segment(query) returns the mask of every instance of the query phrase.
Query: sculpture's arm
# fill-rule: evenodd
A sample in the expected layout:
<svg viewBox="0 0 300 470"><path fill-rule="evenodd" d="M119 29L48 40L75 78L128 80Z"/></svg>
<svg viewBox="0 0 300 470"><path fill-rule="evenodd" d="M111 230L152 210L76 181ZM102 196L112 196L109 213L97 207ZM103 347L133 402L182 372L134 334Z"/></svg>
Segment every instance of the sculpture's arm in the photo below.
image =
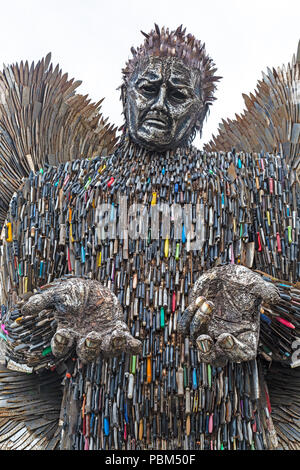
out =
<svg viewBox="0 0 300 470"><path fill-rule="evenodd" d="M260 338L260 351L267 362L275 361L287 366L295 368L300 365L299 349L300 343L300 294L299 283L290 283L286 281L274 278L267 274L261 272L262 278L271 285L275 285L278 290L280 297L279 301L275 303L263 303L260 312L261 325Z"/></svg>
<svg viewBox="0 0 300 470"><path fill-rule="evenodd" d="M299 285L273 278L261 272L256 273L246 268L232 265L212 269L200 277L193 288L190 305L186 310L179 323L179 331L190 336L191 340L195 340L200 352L202 360L211 364L221 365L228 361L237 362L259 358L260 389L259 394L264 415L269 424L274 443L278 442L280 449L298 449L300 440L300 405L299 398L300 376L300 301L300 292ZM210 315L206 315L206 322L197 321L197 317L203 319L203 313L197 307L201 298L197 296L204 296L214 302ZM224 321L224 312L232 315L232 320L236 319L240 322L241 328L232 323L227 330ZM243 325L238 310L245 308L247 302L251 309L245 312L249 321ZM235 283L240 276L239 284ZM254 301L255 296L259 302Z"/></svg>
<svg viewBox="0 0 300 470"><path fill-rule="evenodd" d="M300 369L291 367L275 361L273 361L269 367L265 377L266 382L264 388L260 391L266 396L266 408L271 416L276 431L279 449L290 450L300 450L300 406L299 401L300 379Z"/></svg>
<svg viewBox="0 0 300 470"><path fill-rule="evenodd" d="M84 177L64 166L57 169L49 167L42 175L37 175L37 189L33 179L28 180L22 191L12 200L6 226L9 230L4 235L1 260L2 301L3 309L1 333L11 360L22 366L24 370L51 367L58 357L62 357L77 345L77 353L83 359L89 359L99 352L117 354L119 350L138 351L140 343L131 336L127 326L123 319L123 311L115 295L98 281L89 279L83 280L92 268L90 260L95 260L95 250L99 248L99 244L92 234L92 229L96 224L95 237L101 232L101 221L97 220L94 202L97 198L97 177L102 168L98 161L85 160L79 163L83 170L85 167ZM77 278L61 280L66 274ZM89 299L89 306L87 310L87 292L91 292ZM44 196L37 198L36 189ZM76 197L79 192L88 198ZM55 359L51 356L50 342ZM99 266L94 266L96 274ZM88 315L92 310L94 315ZM54 279L56 284L52 286Z"/></svg>
<svg viewBox="0 0 300 470"><path fill-rule="evenodd" d="M266 414L270 414L275 428L280 449L300 450L300 432L299 422L300 416L299 394L300 386L300 322L299 283L293 284L273 278L267 275L262 276L279 289L280 301L275 304L263 304L261 310L261 327L259 351L259 356L265 371L265 382L261 392L265 399L265 406Z"/></svg>
<svg viewBox="0 0 300 470"><path fill-rule="evenodd" d="M259 356L265 367L265 384L261 392L266 398L265 408L272 417L280 449L300 450L300 428L299 424L300 414L299 394L300 386L300 301L300 294L299 283L291 283L263 275L266 280L274 285L279 289L280 301L275 304L262 305L261 312L261 328L259 352Z"/></svg>
<svg viewBox="0 0 300 470"><path fill-rule="evenodd" d="M100 354L115 356L124 352L139 353L141 349L140 341L132 337L127 326L124 322L122 309L115 295L97 281L72 277L60 279L52 283L33 296L20 308L16 307L9 310L2 320L3 331L7 342L8 367L12 367L20 361L25 371L30 372L30 366L39 369L42 365L52 367L48 363L44 364L43 358L51 352L57 362L65 361L76 350L77 355L82 362L90 362L96 359Z"/></svg>

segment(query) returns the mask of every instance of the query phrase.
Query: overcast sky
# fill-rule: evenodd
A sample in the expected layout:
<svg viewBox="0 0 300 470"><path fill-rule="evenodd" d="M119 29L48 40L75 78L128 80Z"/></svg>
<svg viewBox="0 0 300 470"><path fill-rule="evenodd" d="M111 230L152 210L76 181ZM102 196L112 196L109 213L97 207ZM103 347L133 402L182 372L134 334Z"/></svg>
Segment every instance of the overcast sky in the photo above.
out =
<svg viewBox="0 0 300 470"><path fill-rule="evenodd" d="M300 0L148 0L0 0L0 62L7 64L22 60L37 61L51 51L54 65L59 63L63 71L69 73L69 77L83 81L78 91L87 94L95 101L105 97L102 109L111 122L119 126L122 122L118 88L121 81L121 69L130 55L130 46L139 46L143 39L140 30L147 32L152 29L155 22L173 29L182 24L194 35L206 43L206 49L218 68L218 75L224 76L217 89L217 100L211 108L211 113L205 125L201 143L198 138L195 143L199 146L210 139L211 134L216 132L219 123L222 118L233 118L235 114L243 111L243 100L241 94L253 91L262 71L269 67L276 67L289 62L296 51L300 33Z"/></svg>

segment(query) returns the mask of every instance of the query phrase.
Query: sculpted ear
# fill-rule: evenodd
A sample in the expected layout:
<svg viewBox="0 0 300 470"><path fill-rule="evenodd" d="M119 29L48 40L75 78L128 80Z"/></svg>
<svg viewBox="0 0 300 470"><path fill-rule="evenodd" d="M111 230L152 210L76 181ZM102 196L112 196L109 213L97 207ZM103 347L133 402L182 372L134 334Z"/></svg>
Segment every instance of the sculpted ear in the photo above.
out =
<svg viewBox="0 0 300 470"><path fill-rule="evenodd" d="M209 107L206 103L198 115L197 121L196 123L196 127L200 134L200 138L202 136L202 132L203 124L205 118L208 112L209 108Z"/></svg>
<svg viewBox="0 0 300 470"><path fill-rule="evenodd" d="M117 89L120 89L121 97L120 96L122 103L124 113L126 111L125 107L126 109L126 94L127 92L125 84L124 83Z"/></svg>

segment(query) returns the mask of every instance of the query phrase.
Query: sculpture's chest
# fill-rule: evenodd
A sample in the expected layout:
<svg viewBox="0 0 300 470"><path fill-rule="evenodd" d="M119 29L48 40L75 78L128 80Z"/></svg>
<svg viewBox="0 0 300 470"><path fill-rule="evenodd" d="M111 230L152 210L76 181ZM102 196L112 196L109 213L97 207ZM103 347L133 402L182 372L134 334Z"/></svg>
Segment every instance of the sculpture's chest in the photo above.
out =
<svg viewBox="0 0 300 470"><path fill-rule="evenodd" d="M105 167L95 161L84 161L49 169L30 178L23 189L12 199L8 220L11 231L4 243L2 267L4 290L7 295L13 290L21 295L64 274L85 275L109 284L132 309L133 295L156 308L167 302L171 310L175 303L184 307L188 290L197 276L204 270L221 263L234 262L266 271L277 277L294 279L299 271L297 240L299 235L297 209L297 188L286 180L284 169L277 168L276 157L260 158L260 163L251 156L236 157L231 154L207 156L190 152L143 164L136 159L113 161ZM135 312L140 302L135 300Z"/></svg>

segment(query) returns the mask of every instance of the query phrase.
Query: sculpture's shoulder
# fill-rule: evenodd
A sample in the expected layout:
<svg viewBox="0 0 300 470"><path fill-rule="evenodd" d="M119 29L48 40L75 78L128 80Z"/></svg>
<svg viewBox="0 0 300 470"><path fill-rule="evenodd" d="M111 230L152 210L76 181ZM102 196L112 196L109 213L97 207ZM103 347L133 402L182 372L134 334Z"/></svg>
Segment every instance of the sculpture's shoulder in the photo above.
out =
<svg viewBox="0 0 300 470"><path fill-rule="evenodd" d="M20 201L29 202L38 205L40 199L51 197L52 202L56 201L58 195L69 194L69 200L77 195L81 195L89 189L95 186L99 179L100 175L105 174L113 158L113 155L107 155L105 156L98 156L94 158L83 158L61 164L57 166L52 165L48 165L36 172L31 172L28 178L24 179L18 191L13 196L10 205L10 212L7 216L11 216L11 212L12 206L19 207Z"/></svg>

